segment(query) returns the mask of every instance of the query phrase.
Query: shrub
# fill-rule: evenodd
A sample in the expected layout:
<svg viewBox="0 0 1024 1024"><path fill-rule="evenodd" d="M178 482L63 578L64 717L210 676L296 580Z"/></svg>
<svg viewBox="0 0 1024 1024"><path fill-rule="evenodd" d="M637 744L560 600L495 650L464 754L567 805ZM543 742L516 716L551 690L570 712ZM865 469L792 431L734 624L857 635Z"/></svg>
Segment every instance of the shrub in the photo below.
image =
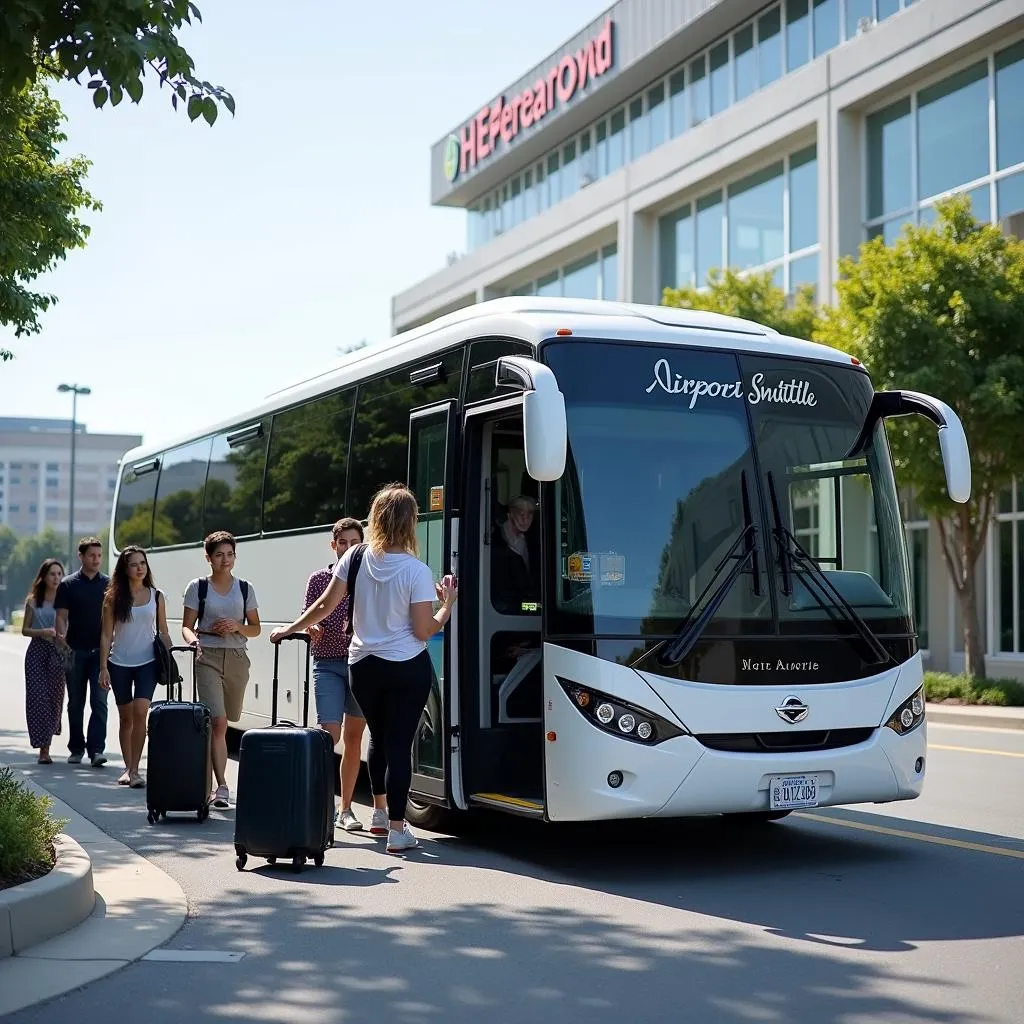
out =
<svg viewBox="0 0 1024 1024"><path fill-rule="evenodd" d="M978 679L965 675L953 675L937 672L926 672L924 676L926 699L932 702L939 702L951 699L967 704L1002 706L1024 706L1024 682L1011 679Z"/></svg>
<svg viewBox="0 0 1024 1024"><path fill-rule="evenodd" d="M68 819L55 819L50 814L52 799L47 796L40 796L16 778L11 768L0 768L0 889L47 874L53 864L53 842L68 823Z"/></svg>

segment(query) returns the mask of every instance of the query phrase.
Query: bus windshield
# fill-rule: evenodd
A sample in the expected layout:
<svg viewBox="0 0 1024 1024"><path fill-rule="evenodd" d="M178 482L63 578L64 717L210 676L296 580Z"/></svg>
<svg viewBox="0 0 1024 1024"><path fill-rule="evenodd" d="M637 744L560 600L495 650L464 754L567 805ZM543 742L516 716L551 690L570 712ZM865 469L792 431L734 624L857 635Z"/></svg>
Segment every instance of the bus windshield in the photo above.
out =
<svg viewBox="0 0 1024 1024"><path fill-rule="evenodd" d="M566 399L569 451L566 473L553 487L556 557L548 604L549 627L554 634L670 638L714 596L717 603L700 630L706 637L858 636L866 663L879 660L875 635L906 635L910 629L909 576L895 485L883 427L857 448L873 393L868 375L855 367L749 353L574 341L548 343L543 352ZM740 558L745 562L723 595L716 585ZM751 542L736 545L746 530Z"/></svg>

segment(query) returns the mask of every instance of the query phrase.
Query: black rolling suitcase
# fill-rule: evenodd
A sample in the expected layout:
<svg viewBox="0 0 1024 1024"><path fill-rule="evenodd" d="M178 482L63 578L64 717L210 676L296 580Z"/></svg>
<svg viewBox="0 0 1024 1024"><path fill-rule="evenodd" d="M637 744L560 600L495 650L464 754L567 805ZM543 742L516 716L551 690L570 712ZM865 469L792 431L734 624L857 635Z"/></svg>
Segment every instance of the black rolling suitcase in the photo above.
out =
<svg viewBox="0 0 1024 1024"><path fill-rule="evenodd" d="M325 851L334 844L334 787L335 764L332 737L318 728L308 728L310 669L309 637L304 633L287 638L305 642L305 674L303 694L303 727L277 720L280 643L274 645L274 665L272 687L272 727L246 730L240 742L234 841L237 870L244 870L248 855L265 858L273 865L279 859L290 859L294 871L300 871L308 858L318 867L323 864Z"/></svg>
<svg viewBox="0 0 1024 1024"><path fill-rule="evenodd" d="M190 652L192 657L193 701L183 702L181 678L177 678L177 699L174 699L174 684L168 683L168 699L151 704L148 722L148 760L146 794L149 824L154 824L169 812L193 812L201 823L209 817L209 791L212 767L211 754L211 718L209 708L197 701L194 648L187 646L170 647L171 659L175 652Z"/></svg>

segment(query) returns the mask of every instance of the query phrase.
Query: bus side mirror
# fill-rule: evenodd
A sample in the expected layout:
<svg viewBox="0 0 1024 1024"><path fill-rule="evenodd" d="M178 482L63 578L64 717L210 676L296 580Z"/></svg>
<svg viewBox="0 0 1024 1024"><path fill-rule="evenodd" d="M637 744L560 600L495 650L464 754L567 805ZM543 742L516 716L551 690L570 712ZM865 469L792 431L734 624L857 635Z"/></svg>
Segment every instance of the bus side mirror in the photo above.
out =
<svg viewBox="0 0 1024 1024"><path fill-rule="evenodd" d="M972 476L969 448L962 423L952 408L940 400L922 393L894 390L876 392L865 424L854 450L864 449L879 419L910 415L921 415L936 424L946 483L947 492L952 501L963 504L971 498Z"/></svg>
<svg viewBox="0 0 1024 1024"><path fill-rule="evenodd" d="M560 478L565 470L567 445L567 425L564 398L558 388L556 379L550 368L531 359L517 356L507 356L499 359L496 371L496 385L517 387L524 391L523 410L525 456L527 473L535 480L549 482Z"/></svg>

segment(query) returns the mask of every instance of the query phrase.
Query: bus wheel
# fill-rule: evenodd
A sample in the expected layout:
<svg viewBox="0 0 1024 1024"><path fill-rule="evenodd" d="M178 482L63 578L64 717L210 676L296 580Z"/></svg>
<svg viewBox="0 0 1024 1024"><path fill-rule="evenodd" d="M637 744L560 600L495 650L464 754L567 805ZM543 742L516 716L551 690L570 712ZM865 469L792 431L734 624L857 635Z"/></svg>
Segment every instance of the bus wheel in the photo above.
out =
<svg viewBox="0 0 1024 1024"><path fill-rule="evenodd" d="M451 813L446 809L427 803L419 802L410 797L407 802L406 818L411 825L430 831L444 832L451 821Z"/></svg>
<svg viewBox="0 0 1024 1024"><path fill-rule="evenodd" d="M736 824L763 824L783 819L793 812L789 810L783 810L779 811L753 812L724 814L725 820Z"/></svg>

